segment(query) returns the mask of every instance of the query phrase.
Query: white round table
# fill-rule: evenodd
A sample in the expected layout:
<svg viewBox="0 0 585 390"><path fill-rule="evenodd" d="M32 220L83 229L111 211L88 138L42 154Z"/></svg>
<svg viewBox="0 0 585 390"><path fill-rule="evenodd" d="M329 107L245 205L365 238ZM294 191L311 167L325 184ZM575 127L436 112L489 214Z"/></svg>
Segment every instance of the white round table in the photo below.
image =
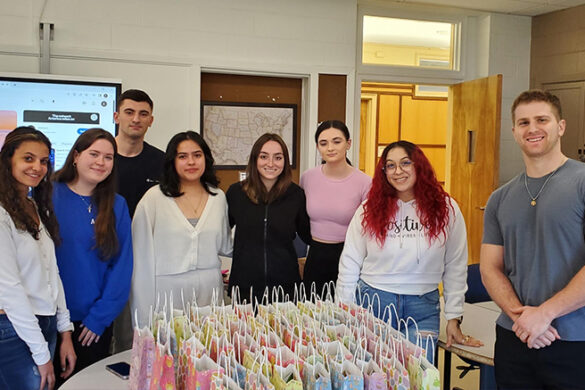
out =
<svg viewBox="0 0 585 390"><path fill-rule="evenodd" d="M60 390L101 390L105 389L112 390L127 390L128 386L128 380L123 380L105 369L106 365L119 362L125 362L130 363L131 353L131 349L109 357L93 364L77 373L65 382L60 388Z"/></svg>

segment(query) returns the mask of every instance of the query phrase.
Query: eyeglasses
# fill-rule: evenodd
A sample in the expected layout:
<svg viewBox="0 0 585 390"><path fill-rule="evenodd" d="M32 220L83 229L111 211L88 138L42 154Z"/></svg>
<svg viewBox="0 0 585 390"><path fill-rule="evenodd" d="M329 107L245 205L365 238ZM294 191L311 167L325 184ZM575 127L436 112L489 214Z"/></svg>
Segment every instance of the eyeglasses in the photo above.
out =
<svg viewBox="0 0 585 390"><path fill-rule="evenodd" d="M413 167L414 164L415 163L409 160L402 160L397 164L393 162L387 162L383 167L384 172L387 173L394 173L397 169L398 165L402 171L411 171Z"/></svg>

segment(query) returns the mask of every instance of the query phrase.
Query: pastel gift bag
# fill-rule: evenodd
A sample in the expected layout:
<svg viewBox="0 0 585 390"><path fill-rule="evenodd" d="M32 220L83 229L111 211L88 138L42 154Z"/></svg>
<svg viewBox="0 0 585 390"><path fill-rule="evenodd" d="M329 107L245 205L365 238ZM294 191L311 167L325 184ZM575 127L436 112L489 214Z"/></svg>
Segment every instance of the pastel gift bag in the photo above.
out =
<svg viewBox="0 0 585 390"><path fill-rule="evenodd" d="M362 342L355 351L355 364L362 372L364 380L364 390L387 390L387 379L386 375L375 361L372 359L367 360L366 357L368 353L365 347L366 340L362 338Z"/></svg>
<svg viewBox="0 0 585 390"><path fill-rule="evenodd" d="M224 374L224 369L217 364L216 362L206 355L202 355L201 357L195 359L195 389L187 389L190 390L210 390L212 380L217 380L218 375L220 377Z"/></svg>
<svg viewBox="0 0 585 390"><path fill-rule="evenodd" d="M313 352L313 355L306 358L302 371L302 375L303 388L306 390L332 390L331 377L329 372L323 364L323 359Z"/></svg>
<svg viewBox="0 0 585 390"><path fill-rule="evenodd" d="M156 332L156 342L154 348L154 357L152 367L150 383L149 390L161 390L161 381L163 372L163 368L165 363L165 352L166 346L160 343L161 332L160 328L163 323L162 319L155 322L157 327Z"/></svg>
<svg viewBox="0 0 585 390"><path fill-rule="evenodd" d="M196 381L195 360L207 353L205 347L197 337L193 334L190 338L182 343L182 351L180 359L185 359L180 366L180 370L182 370L183 375L179 376L181 379L180 388L189 389L196 389Z"/></svg>
<svg viewBox="0 0 585 390"><path fill-rule="evenodd" d="M349 350L338 340L331 342L322 343L321 348L322 354L336 361L340 362L344 360L352 360L353 356Z"/></svg>
<svg viewBox="0 0 585 390"><path fill-rule="evenodd" d="M273 350L274 356L274 362L271 361L273 369L272 373L271 382L275 387L276 390L303 390L302 380L300 374L301 367L300 365L298 356L285 346L281 346ZM267 348L267 352L270 356L271 351ZM284 357L284 359L282 355L288 355Z"/></svg>
<svg viewBox="0 0 585 390"><path fill-rule="evenodd" d="M364 390L385 390L388 388L387 383L387 377L386 375L374 360L366 361L360 359L356 359L356 363L357 367L361 369L364 379Z"/></svg>
<svg viewBox="0 0 585 390"><path fill-rule="evenodd" d="M277 348L280 344L280 337L273 331L269 329L267 331L263 332L259 332L259 342L260 346L265 347Z"/></svg>
<svg viewBox="0 0 585 390"><path fill-rule="evenodd" d="M403 336L399 334L400 339L397 340L392 334L388 339L392 350L389 355L381 354L379 361L379 365L386 374L389 390L406 390L410 389L410 380L409 373L402 363L397 354L403 354L402 343L401 339ZM403 357L401 361L405 361Z"/></svg>
<svg viewBox="0 0 585 390"><path fill-rule="evenodd" d="M269 377L271 373L271 368L264 351L259 351L250 364L251 368L248 367L244 390L275 390L274 385L270 382ZM246 361L246 357L249 351L246 351L245 356L245 363Z"/></svg>
<svg viewBox="0 0 585 390"><path fill-rule="evenodd" d="M349 360L344 360L340 363L330 358L329 363L332 385L332 390L364 390L364 379L361 371L354 363Z"/></svg>
<svg viewBox="0 0 585 390"><path fill-rule="evenodd" d="M296 325L292 326L291 325L283 327L282 334L282 339L284 342L284 344L292 350L296 349L297 344L304 344L300 335L295 333L295 329L299 329L298 325L295 324Z"/></svg>
<svg viewBox="0 0 585 390"><path fill-rule="evenodd" d="M129 381L129 390L138 390L149 389L152 373L152 368L155 357L155 341L152 333L149 328L151 324L140 331L137 316L137 311L135 311L135 323L133 343L131 354L131 365ZM152 312L149 317L152 322Z"/></svg>
<svg viewBox="0 0 585 390"><path fill-rule="evenodd" d="M261 371L254 372L248 371L246 380L244 390L275 390L274 385L269 381L268 377L264 375Z"/></svg>
<svg viewBox="0 0 585 390"><path fill-rule="evenodd" d="M163 349L164 355L162 359L162 371L160 379L160 386L161 390L176 390L175 364L175 360L173 355L171 351L171 346L174 340L176 341L172 327L172 323L173 322L169 321L166 331L166 341Z"/></svg>
<svg viewBox="0 0 585 390"><path fill-rule="evenodd" d="M222 352L217 363L225 370L224 380L224 384L228 389L232 387L232 381L238 388L243 389L245 385L246 375L246 368L237 362L234 352L232 352L228 355ZM230 378L229 382L226 378Z"/></svg>
<svg viewBox="0 0 585 390"><path fill-rule="evenodd" d="M161 389L166 390L176 390L176 381L175 374L174 359L167 346L163 362L163 368L160 382L161 386Z"/></svg>
<svg viewBox="0 0 585 390"><path fill-rule="evenodd" d="M142 345L142 349L140 367L137 389L147 389L150 384L152 373L152 368L154 363L155 355L155 344L154 338L150 329L145 328L141 331Z"/></svg>
<svg viewBox="0 0 585 390"><path fill-rule="evenodd" d="M134 330L132 348L131 355L130 370L128 386L129 390L136 390L140 389L139 384L141 361L143 351L142 350L144 341L141 337L139 328L135 326Z"/></svg>
<svg viewBox="0 0 585 390"><path fill-rule="evenodd" d="M420 354L420 356L409 355L407 358L407 367L409 374L412 390L440 390L440 375L438 369L435 367L426 359L425 354ZM431 338L431 344L434 356L434 346ZM430 335L427 340L426 350L429 346L428 343Z"/></svg>
<svg viewBox="0 0 585 390"><path fill-rule="evenodd" d="M155 351L154 358L151 375L150 386L147 388L150 390L161 390L161 381L163 369L165 353L164 346L157 342L155 346Z"/></svg>
<svg viewBox="0 0 585 390"><path fill-rule="evenodd" d="M250 288L250 301L243 302L241 298L239 286L232 287L231 297L232 307L235 313L240 319L249 316L254 316L254 311L251 298L252 296L252 288Z"/></svg>
<svg viewBox="0 0 585 390"><path fill-rule="evenodd" d="M302 370L302 366L304 363L297 355L286 346L281 346L274 348L266 348L268 356L269 362L273 365L279 364L282 367L288 367L286 366L297 364L299 371Z"/></svg>
<svg viewBox="0 0 585 390"><path fill-rule="evenodd" d="M265 348L263 348L255 353L249 350L244 352L244 358L243 365L248 371L248 375L251 371L253 373L262 369L263 376L270 377L272 369L269 362L267 359Z"/></svg>
<svg viewBox="0 0 585 390"><path fill-rule="evenodd" d="M253 353L255 351L259 349L259 347L256 343L253 337L249 335L244 336L239 333L234 333L232 340L232 344L234 348L235 355L238 362L243 363L244 353L249 350Z"/></svg>
<svg viewBox="0 0 585 390"><path fill-rule="evenodd" d="M299 373L295 365L291 364L290 366L284 367L277 365L273 365L273 373L271 378L271 382L274 386L276 390L303 390L303 386L301 378Z"/></svg>
<svg viewBox="0 0 585 390"><path fill-rule="evenodd" d="M434 360L433 364L426 359L424 354L420 364L423 369L422 384L422 389L427 390L440 390L440 373L438 369L434 366ZM432 355L434 359L435 353L435 346L433 342L432 338L429 334L426 340L428 344L424 346L427 351L429 350L429 340L432 347Z"/></svg>
<svg viewBox="0 0 585 390"><path fill-rule="evenodd" d="M215 336L211 337L210 350L210 357L216 362L218 357L221 352L229 353L233 350L233 346L229 341L226 335L224 334L220 336Z"/></svg>
<svg viewBox="0 0 585 390"><path fill-rule="evenodd" d="M187 389L187 382L194 382L193 360L195 356L199 356L205 352L205 348L196 336L191 330L189 322L188 320L181 324L181 335L178 340L178 352L176 368L177 388L179 390Z"/></svg>

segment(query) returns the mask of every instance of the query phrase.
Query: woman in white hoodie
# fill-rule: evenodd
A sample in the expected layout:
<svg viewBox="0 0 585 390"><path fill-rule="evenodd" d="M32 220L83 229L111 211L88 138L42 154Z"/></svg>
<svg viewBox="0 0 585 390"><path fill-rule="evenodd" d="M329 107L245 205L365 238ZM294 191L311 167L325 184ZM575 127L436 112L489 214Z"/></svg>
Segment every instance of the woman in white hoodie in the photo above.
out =
<svg viewBox="0 0 585 390"><path fill-rule="evenodd" d="M463 334L460 329L466 287L467 259L467 244L465 223L458 205L443 189L438 181L430 163L419 147L407 141L399 141L386 146L377 166L367 199L357 210L349 226L343 251L340 260L336 295L341 301L356 301L366 306L376 293L380 299L380 312L375 312L378 317L387 316L382 309L390 304L395 304L400 319L411 317L416 321L423 340L430 334L436 343L439 334L440 312L438 284L442 281L445 300L444 312L447 320L447 344L456 343L479 346L481 342ZM416 339L416 332L413 325L409 320L409 335L412 341ZM397 327L396 318L392 318L393 327Z"/></svg>

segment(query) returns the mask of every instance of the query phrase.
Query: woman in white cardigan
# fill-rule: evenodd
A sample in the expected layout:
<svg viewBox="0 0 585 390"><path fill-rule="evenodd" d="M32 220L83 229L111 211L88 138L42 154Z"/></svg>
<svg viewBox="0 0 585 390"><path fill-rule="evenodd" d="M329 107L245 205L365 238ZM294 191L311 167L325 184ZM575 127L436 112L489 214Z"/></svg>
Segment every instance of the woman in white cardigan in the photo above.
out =
<svg viewBox="0 0 585 390"><path fill-rule="evenodd" d="M0 388L26 390L53 389L55 384L54 359L60 360L62 369L61 378L67 378L73 371L76 361L71 332L73 328L66 305L63 287L57 265L54 242L59 242L59 232L51 201L52 185L48 178L52 169L49 159L51 143L43 133L31 127L19 127L8 134L0 152L0 246L1 250L0 263ZM60 354L54 353L58 342L60 346Z"/></svg>
<svg viewBox="0 0 585 390"><path fill-rule="evenodd" d="M232 245L225 195L217 186L218 182L213 165L214 161L209 147L200 135L192 131L177 133L169 142L165 155L164 169L160 184L152 188L146 193L137 206L132 225L133 246L135 261L130 300L132 312L138 310L139 326L147 323L150 306L154 308L159 294L161 300L172 291L174 308L182 308L181 290L186 303L194 297L198 305L208 305L214 293L221 298L223 289L219 255L231 255Z"/></svg>

